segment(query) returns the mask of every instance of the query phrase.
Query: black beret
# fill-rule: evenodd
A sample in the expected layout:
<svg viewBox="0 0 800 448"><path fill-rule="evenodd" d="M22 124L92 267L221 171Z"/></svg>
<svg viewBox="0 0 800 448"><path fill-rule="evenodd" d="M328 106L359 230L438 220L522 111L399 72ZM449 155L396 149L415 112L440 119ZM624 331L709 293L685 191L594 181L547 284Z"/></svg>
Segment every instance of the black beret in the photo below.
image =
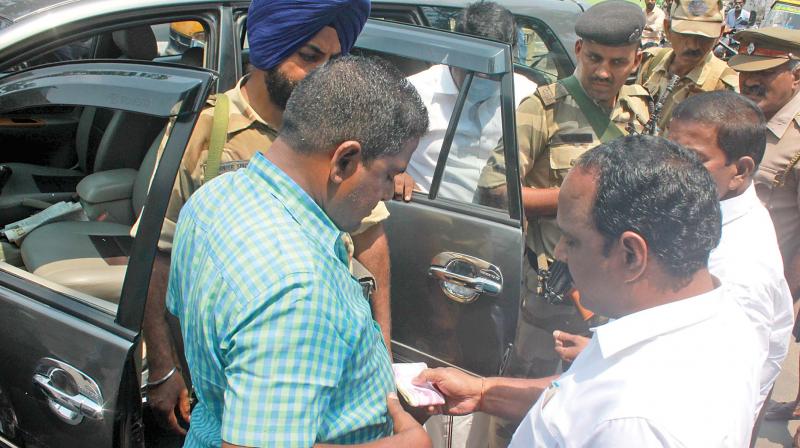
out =
<svg viewBox="0 0 800 448"><path fill-rule="evenodd" d="M605 45L614 46L625 45L640 42L642 32L645 25L645 16L642 8L630 2L623 0L608 0L596 4L581 14L575 25L575 32L579 37Z"/></svg>

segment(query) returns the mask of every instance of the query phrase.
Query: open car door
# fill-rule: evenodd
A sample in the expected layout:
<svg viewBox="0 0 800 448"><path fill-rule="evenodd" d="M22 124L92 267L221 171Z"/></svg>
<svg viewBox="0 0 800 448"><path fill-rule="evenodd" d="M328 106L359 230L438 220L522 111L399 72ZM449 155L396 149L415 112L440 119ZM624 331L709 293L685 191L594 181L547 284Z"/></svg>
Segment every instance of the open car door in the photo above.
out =
<svg viewBox="0 0 800 448"><path fill-rule="evenodd" d="M3 335L0 356L0 445L34 447L87 447L136 446L142 443L140 412L139 372L136 352L152 265L161 224L179 163L195 122L215 79L212 72L159 64L112 61L90 61L44 66L0 78L0 116L26 110L65 106L106 108L161 118L166 134L159 144L160 156L145 203L138 233L130 242L126 255L114 260L127 266L119 302L105 300L48 280L5 262L0 262L0 326Z"/></svg>
<svg viewBox="0 0 800 448"><path fill-rule="evenodd" d="M358 52L383 56L410 77L439 64L445 70L459 69L466 74L441 143L435 169L427 193L414 192L411 202L387 202L392 216L385 223L391 251L392 289L393 353L396 361L424 361L430 366L455 366L479 375L497 374L513 340L520 294L524 244L514 116L515 108L511 50L508 45L453 33L387 22L370 21L357 41ZM477 78L494 83L501 111L501 139L486 144L504 151L507 165L496 170L505 173L506 192L501 200L484 201L477 174L487 163L491 150L469 153L462 141L464 122L459 119L468 114L466 105L475 103L470 87ZM462 176L469 169L473 175Z"/></svg>

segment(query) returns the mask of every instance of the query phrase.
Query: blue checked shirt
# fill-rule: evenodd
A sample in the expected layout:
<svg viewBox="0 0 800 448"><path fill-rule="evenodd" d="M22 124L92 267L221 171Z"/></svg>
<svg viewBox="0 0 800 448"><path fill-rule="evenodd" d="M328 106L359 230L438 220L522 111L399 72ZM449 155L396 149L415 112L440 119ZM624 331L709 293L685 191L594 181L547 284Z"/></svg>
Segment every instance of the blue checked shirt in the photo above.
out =
<svg viewBox="0 0 800 448"><path fill-rule="evenodd" d="M362 443L392 434L385 402L387 393L394 389L389 357L380 332L358 282L349 274L347 254L339 231L318 205L292 180L259 153L246 169L220 176L196 192L182 209L175 236L167 298L168 309L180 319L188 363L198 400L193 412L185 447L217 447L226 442L246 446L310 447L316 442L344 444Z"/></svg>

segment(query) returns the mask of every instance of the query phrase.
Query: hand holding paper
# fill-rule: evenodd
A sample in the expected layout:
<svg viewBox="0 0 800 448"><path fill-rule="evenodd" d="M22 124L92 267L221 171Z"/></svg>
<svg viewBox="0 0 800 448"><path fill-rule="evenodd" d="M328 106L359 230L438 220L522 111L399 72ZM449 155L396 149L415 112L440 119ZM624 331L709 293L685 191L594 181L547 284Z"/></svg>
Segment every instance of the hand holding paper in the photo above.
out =
<svg viewBox="0 0 800 448"><path fill-rule="evenodd" d="M422 384L416 385L411 382L417 375L428 367L425 363L394 363L392 366L398 391L409 404L414 407L433 406L441 405L445 403L444 398L435 387L428 382Z"/></svg>

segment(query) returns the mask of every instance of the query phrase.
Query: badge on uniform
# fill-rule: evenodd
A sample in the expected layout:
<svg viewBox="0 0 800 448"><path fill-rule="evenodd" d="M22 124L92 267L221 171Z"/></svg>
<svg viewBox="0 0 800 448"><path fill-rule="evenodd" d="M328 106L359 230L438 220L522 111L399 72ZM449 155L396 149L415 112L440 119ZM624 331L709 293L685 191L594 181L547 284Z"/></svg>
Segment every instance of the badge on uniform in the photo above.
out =
<svg viewBox="0 0 800 448"><path fill-rule="evenodd" d="M709 8L703 0L692 0L688 3L687 8L693 16L700 16L705 15Z"/></svg>

